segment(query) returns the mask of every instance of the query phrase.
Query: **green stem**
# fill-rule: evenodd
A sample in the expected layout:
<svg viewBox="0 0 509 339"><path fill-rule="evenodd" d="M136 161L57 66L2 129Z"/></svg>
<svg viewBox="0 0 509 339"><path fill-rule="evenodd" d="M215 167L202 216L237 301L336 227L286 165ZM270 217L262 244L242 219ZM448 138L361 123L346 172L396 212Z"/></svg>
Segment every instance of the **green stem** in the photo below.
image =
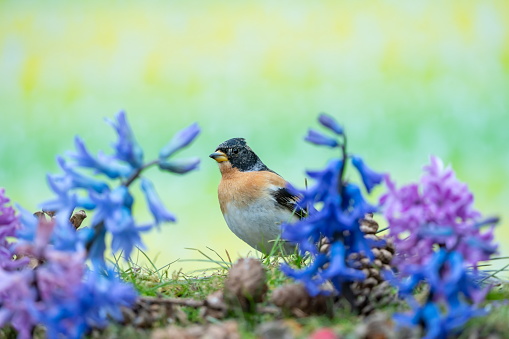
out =
<svg viewBox="0 0 509 339"><path fill-rule="evenodd" d="M140 175L142 171L156 164L159 164L159 159L158 159L151 161L137 169L136 172L131 175L132 176L128 178L125 183L123 183L124 186L129 187Z"/></svg>
<svg viewBox="0 0 509 339"><path fill-rule="evenodd" d="M340 195L341 195L344 185L344 176L345 170L347 163L348 155L346 150L347 146L347 139L345 134L343 134L343 142L340 147L341 147L342 153L342 161L343 161L341 169L339 175L339 185L338 190Z"/></svg>

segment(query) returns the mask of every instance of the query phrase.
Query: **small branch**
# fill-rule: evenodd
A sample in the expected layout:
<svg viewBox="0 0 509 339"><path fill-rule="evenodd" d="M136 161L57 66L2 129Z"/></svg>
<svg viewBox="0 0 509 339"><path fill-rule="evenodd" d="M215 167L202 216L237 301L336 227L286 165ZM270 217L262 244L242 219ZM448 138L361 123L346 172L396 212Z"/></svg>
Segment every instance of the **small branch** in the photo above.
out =
<svg viewBox="0 0 509 339"><path fill-rule="evenodd" d="M338 191L341 196L344 184L344 179L343 179L347 163L348 155L346 150L347 146L347 139L345 134L343 134L343 143L341 144L342 156L342 166L339 175L339 181L338 186L339 184Z"/></svg>
<svg viewBox="0 0 509 339"><path fill-rule="evenodd" d="M210 307L214 309L225 311L228 309L224 306L214 305L213 307L209 306L205 300L197 300L189 298L180 298L158 297L142 296L137 299L142 302L150 304L159 304L180 306L184 306L196 308L205 307ZM278 314L281 312L280 308L273 306L264 306L258 305L256 309L256 313L269 314Z"/></svg>
<svg viewBox="0 0 509 339"><path fill-rule="evenodd" d="M204 306L205 306L205 301L202 301L189 298L166 298L168 297L161 298L157 297L141 296L143 297L139 297L139 300L144 302L151 303L167 304L171 305L186 306L197 308Z"/></svg>
<svg viewBox="0 0 509 339"><path fill-rule="evenodd" d="M125 183L123 183L124 186L129 187L139 176L143 170L147 169L147 168L159 163L159 159L157 159L152 161L151 161L137 169L136 172L131 175L132 176L128 178Z"/></svg>

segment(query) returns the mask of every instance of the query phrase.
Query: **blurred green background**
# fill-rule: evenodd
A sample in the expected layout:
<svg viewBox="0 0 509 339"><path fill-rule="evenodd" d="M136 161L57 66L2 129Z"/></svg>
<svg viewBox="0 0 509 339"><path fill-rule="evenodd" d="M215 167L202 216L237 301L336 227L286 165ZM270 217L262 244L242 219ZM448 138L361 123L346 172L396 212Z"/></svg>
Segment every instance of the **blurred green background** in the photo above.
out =
<svg viewBox="0 0 509 339"><path fill-rule="evenodd" d="M400 185L418 178L431 153L439 156L454 167L460 179L468 183L476 198L476 207L487 215L500 215L503 221L497 231L503 254L509 254L509 182L509 1L491 1L287 1L80 1L0 1L0 184L12 199L31 210L50 196L44 174L57 171L55 156L73 148L73 136L80 134L92 150L108 149L115 137L104 119L125 108L137 137L151 159L176 131L197 120L204 132L181 156L202 156L201 170L181 177L153 171L147 172L169 209L177 214L178 222L146 235L149 256L160 266L177 259L200 259L202 255L184 248L191 247L207 251L206 245L223 254L226 248L234 258L251 250L228 230L218 207L216 189L220 176L215 162L207 157L220 142L232 137L245 137L264 162L295 184L303 186L304 170L322 167L334 153L308 145L302 141L308 127L317 127L316 115L324 111L336 117L346 127L351 151L363 156L373 169L390 172ZM135 208L139 221L149 220L143 202ZM188 270L199 266L194 262L176 262L172 267Z"/></svg>

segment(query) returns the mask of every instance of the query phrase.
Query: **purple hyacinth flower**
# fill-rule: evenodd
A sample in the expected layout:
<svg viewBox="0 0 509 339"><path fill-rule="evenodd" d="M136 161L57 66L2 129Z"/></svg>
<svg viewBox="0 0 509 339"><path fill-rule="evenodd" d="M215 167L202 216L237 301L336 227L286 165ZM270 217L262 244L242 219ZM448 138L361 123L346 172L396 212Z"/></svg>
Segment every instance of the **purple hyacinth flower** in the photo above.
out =
<svg viewBox="0 0 509 339"><path fill-rule="evenodd" d="M184 148L190 144L198 135L201 131L197 123L194 123L189 126L181 130L175 134L171 141L167 144L160 150L159 157L160 160L163 160L174 154L176 152Z"/></svg>
<svg viewBox="0 0 509 339"><path fill-rule="evenodd" d="M156 191L151 181L145 178L141 178L141 187L145 195L146 200L149 208L152 213L157 224L164 222L175 222L176 220L175 216L166 209L163 204Z"/></svg>
<svg viewBox="0 0 509 339"><path fill-rule="evenodd" d="M180 174L184 174L193 170L197 169L200 162L199 158L195 157L195 158L182 159L178 159L167 161L159 161L159 168L173 173Z"/></svg>
<svg viewBox="0 0 509 339"><path fill-rule="evenodd" d="M124 111L122 111L116 115L116 122L108 119L107 120L116 131L118 136L118 140L114 145L115 152L115 157L120 160L128 163L135 168L140 168L143 164L143 151L136 141L134 135L128 122Z"/></svg>
<svg viewBox="0 0 509 339"><path fill-rule="evenodd" d="M0 190L0 245L4 241L6 237L10 237L14 236L18 227L18 220L15 214L15 212L12 206L6 206L11 200L5 196L5 191L2 187Z"/></svg>
<svg viewBox="0 0 509 339"><path fill-rule="evenodd" d="M9 323L17 330L18 338L23 339L32 338L32 331L37 323L36 315L38 311L36 304L36 300L37 294L34 285L34 270L25 270L9 272L0 268L0 302L2 306L0 310L0 328Z"/></svg>
<svg viewBox="0 0 509 339"><path fill-rule="evenodd" d="M20 213L19 215L19 219L22 226L17 230L16 235L17 238L27 241L35 241L38 224L38 219L29 211L18 205L15 205Z"/></svg>
<svg viewBox="0 0 509 339"><path fill-rule="evenodd" d="M321 124L329 129L338 135L343 135L344 131L342 126L339 124L337 122L332 116L322 113L319 117L318 119Z"/></svg>
<svg viewBox="0 0 509 339"><path fill-rule="evenodd" d="M131 174L132 170L131 166L120 163L117 158L103 154L101 151L95 159L87 149L81 138L77 136L75 140L76 153L70 153L70 157L74 159L77 165L84 168L90 168L96 170L96 172L104 174L110 178L115 179L119 177L127 177Z"/></svg>
<svg viewBox="0 0 509 339"><path fill-rule="evenodd" d="M16 244L7 238L16 237L18 231L20 230L21 226L18 215L16 215L13 207L7 205L11 200L5 196L5 191L2 187L0 190L0 269L3 269L11 271L25 266L29 262L30 258L18 258L17 260L13 260L14 252Z"/></svg>
<svg viewBox="0 0 509 339"><path fill-rule="evenodd" d="M352 163L359 173L360 174L365 187L368 193L371 193L372 189L383 181L384 175L376 172L370 169L365 163L361 157L355 156L351 156Z"/></svg>
<svg viewBox="0 0 509 339"><path fill-rule="evenodd" d="M307 135L304 140L314 144L317 145L321 145L331 147L331 148L338 147L338 143L335 139L328 137L321 133L315 130L311 129L309 129Z"/></svg>
<svg viewBox="0 0 509 339"><path fill-rule="evenodd" d="M493 242L493 226L497 219L493 218L486 223L480 218L481 214L473 208L473 195L466 184L459 181L450 167L445 167L440 159L431 156L430 164L424 167L424 173L418 183L412 183L398 188L388 175L385 179L388 190L380 199L384 214L389 223L390 236L393 238L395 246L398 250L393 262L404 272L403 266L414 264L424 264L429 257L433 255L437 243L443 245L448 249L454 248L462 254L468 264L475 267L479 261L486 260L496 251L496 246ZM491 227L486 231L480 229L483 225Z"/></svg>

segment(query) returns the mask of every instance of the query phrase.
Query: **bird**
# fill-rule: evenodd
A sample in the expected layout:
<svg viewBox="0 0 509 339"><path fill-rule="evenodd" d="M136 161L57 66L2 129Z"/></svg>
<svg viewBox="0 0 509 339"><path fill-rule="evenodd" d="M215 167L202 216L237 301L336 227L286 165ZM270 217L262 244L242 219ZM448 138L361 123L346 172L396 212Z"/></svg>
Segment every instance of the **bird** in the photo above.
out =
<svg viewBox="0 0 509 339"><path fill-rule="evenodd" d="M232 138L220 144L209 157L217 162L221 174L221 178L218 188L218 197L220 208L229 229L238 237L253 248L265 254L281 253L286 254L294 253L296 246L288 242L280 241L281 247L275 247L276 240L281 238L281 224L294 222L305 216L305 211L297 206L298 197L291 193L287 188L287 183L283 177L267 167L251 148L247 144L245 138Z"/></svg>

